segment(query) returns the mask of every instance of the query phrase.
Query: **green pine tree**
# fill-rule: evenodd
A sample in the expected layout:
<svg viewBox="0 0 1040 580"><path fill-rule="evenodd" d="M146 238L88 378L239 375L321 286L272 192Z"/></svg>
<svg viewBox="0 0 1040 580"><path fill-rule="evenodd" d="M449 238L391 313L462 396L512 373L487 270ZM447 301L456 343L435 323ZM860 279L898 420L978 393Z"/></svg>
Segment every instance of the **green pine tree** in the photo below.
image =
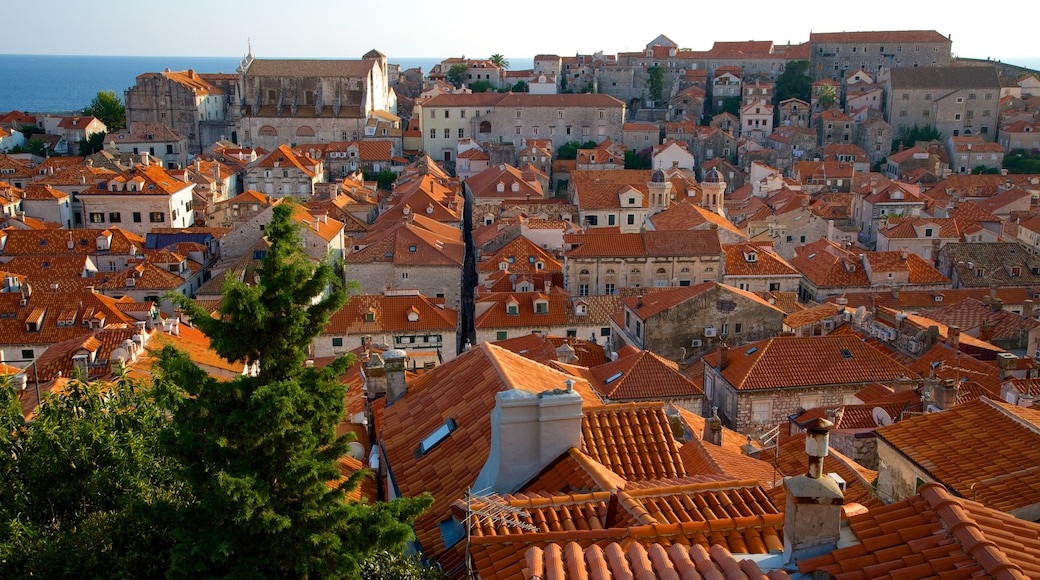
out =
<svg viewBox="0 0 1040 580"><path fill-rule="evenodd" d="M211 378L172 348L163 352L160 365L174 419L170 436L165 442L169 453L182 462L182 477L196 501L173 514L171 525L177 542L172 551L171 576L272 577L334 578L357 576L360 562L377 550L400 551L411 535L410 521L431 503L426 497L367 506L346 501L344 492L357 484L358 477L336 484L340 477L335 461L347 452L348 439L334 435L342 415L345 387L337 379L349 362L345 357L319 371L304 366L305 351L333 313L344 304L348 294L327 262L316 266L301 253L301 237L290 217L293 209L287 201L277 206L266 232L271 245L258 272L259 280L254 286L228 279L218 317L211 317L184 297L178 300L221 357L257 368L257 374L223 382Z"/></svg>

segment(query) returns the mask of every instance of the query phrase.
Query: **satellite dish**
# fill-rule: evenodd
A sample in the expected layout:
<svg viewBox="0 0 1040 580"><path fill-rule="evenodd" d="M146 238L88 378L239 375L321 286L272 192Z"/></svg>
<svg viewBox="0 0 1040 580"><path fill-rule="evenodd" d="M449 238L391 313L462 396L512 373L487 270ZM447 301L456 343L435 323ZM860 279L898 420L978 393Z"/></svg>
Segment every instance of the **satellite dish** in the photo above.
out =
<svg viewBox="0 0 1040 580"><path fill-rule="evenodd" d="M875 407L872 411L872 415L875 422L878 427L884 427L893 424L893 420L889 414L881 407Z"/></svg>
<svg viewBox="0 0 1040 580"><path fill-rule="evenodd" d="M353 441L348 444L347 453L352 457L361 460L364 456L364 448L359 442Z"/></svg>

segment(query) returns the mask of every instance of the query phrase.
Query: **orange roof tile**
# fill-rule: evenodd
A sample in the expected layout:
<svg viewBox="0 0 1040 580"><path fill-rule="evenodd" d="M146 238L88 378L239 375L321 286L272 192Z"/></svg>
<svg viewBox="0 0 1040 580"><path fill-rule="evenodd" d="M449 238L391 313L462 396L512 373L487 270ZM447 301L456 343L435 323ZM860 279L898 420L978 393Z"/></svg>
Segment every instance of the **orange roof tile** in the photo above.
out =
<svg viewBox="0 0 1040 580"><path fill-rule="evenodd" d="M889 382L899 376L909 376L911 371L865 343L856 336L829 336L816 337L776 337L730 349L727 355L728 364L722 372L727 381L739 390L776 389L878 382Z"/></svg>
<svg viewBox="0 0 1040 580"><path fill-rule="evenodd" d="M954 578L985 577L1007 579L1040 578L1040 541L1040 525L1022 520L972 501L954 496L942 486L932 483L919 487L918 494L899 502L850 517L848 523L859 542L798 563L799 571L807 574L816 571L841 580L856 578Z"/></svg>
<svg viewBox="0 0 1040 580"><path fill-rule="evenodd" d="M1036 467L1040 461L1040 411L1016 407L983 397L979 400L958 405L939 413L930 413L878 429L877 436L893 447L936 479L963 497L973 497L986 506L1002 511L1008 511L1040 503L1040 468Z"/></svg>
<svg viewBox="0 0 1040 580"><path fill-rule="evenodd" d="M582 434L583 449L593 459L630 481L639 481L680 477L686 474L678 453L678 444L672 436L662 404L631 403L608 405L583 409Z"/></svg>

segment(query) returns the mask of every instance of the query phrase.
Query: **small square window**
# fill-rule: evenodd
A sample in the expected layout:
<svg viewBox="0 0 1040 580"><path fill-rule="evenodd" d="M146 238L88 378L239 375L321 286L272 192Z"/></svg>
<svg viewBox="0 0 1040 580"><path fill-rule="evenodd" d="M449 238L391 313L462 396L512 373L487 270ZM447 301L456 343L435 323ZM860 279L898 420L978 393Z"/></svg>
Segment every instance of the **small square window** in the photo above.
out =
<svg viewBox="0 0 1040 580"><path fill-rule="evenodd" d="M332 338L332 346L335 347L342 347L343 345L343 338L341 337L336 337Z"/></svg>

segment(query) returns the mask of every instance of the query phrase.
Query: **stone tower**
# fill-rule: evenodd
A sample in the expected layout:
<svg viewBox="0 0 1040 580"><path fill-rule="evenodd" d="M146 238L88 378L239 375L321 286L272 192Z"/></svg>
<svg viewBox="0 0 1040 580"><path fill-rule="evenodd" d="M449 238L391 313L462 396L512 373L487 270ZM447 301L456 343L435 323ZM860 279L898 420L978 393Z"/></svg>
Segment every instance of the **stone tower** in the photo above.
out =
<svg viewBox="0 0 1040 580"><path fill-rule="evenodd" d="M649 196L648 213L648 217L666 210L669 208L672 189L672 184L667 179L662 170L658 169L652 173L650 180L647 184Z"/></svg>
<svg viewBox="0 0 1040 580"><path fill-rule="evenodd" d="M714 167L704 174L705 175L701 185L703 193L703 207L722 216L725 216L724 209L725 192L727 185L722 176Z"/></svg>

